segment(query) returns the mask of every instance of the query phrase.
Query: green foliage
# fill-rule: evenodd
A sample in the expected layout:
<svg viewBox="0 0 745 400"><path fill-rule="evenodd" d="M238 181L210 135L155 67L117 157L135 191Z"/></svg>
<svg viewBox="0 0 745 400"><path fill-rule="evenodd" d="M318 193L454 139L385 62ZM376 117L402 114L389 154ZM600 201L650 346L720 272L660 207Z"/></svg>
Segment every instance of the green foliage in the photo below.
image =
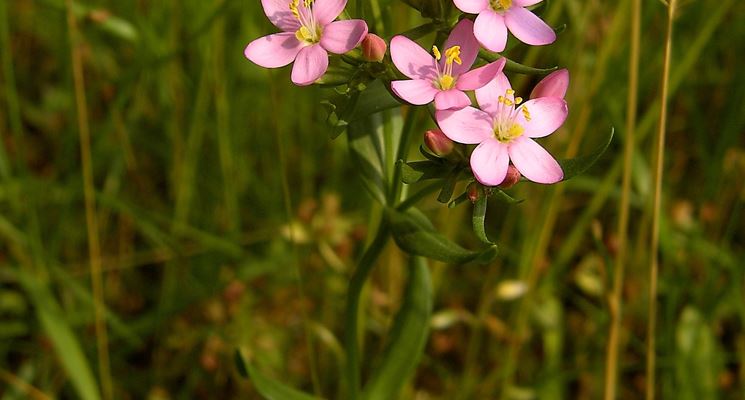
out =
<svg viewBox="0 0 745 400"><path fill-rule="evenodd" d="M625 123L629 46L629 3L555 0L536 9L553 27L566 26L555 45L529 48L510 37L507 70L516 91L524 96L553 65L570 70L569 117L561 130L539 141L558 159L581 156L562 163L567 181L551 187L522 182L472 207L465 193L468 174L459 175L447 207L436 201L451 170L415 151L425 130L436 127L423 110L406 126L410 114L383 85L360 80L352 91L313 87L297 88L289 82L290 67L267 71L246 61L241 51L249 41L275 31L256 1L74 1L83 57L104 282L104 297L114 398L150 399L257 398L275 389L281 398L299 389L326 399L346 399L344 354L338 345L347 334L343 319L348 283L383 214L390 213L400 248L383 239L361 296L352 343L358 344L359 382L388 398L469 399L492 398L601 399L610 309L607 302L615 248L623 146L628 138ZM34 399L32 388L51 398L101 398L89 259L65 0L0 1L0 380L0 398ZM745 390L742 375L745 316L742 261L745 257L743 182L745 70L739 50L745 40L745 3L735 0L681 3L675 28L661 229L658 358L659 398L739 399ZM634 147L627 281L624 286L619 400L643 398L646 304L652 132L657 124L664 9L659 2L643 2L639 119ZM400 0L353 0L349 16L356 17L358 3L383 38L402 32L428 47L459 17L446 1L411 0L407 3L427 6L426 18ZM440 257L431 267L432 318L407 306L415 293L407 253ZM256 378L241 379L233 361L235 347L249 348ZM404 130L410 132L410 152L395 148ZM259 374L272 371L282 385ZM406 314L418 323L396 324ZM398 197L395 181L406 182ZM324 108L320 102L337 93Z"/></svg>

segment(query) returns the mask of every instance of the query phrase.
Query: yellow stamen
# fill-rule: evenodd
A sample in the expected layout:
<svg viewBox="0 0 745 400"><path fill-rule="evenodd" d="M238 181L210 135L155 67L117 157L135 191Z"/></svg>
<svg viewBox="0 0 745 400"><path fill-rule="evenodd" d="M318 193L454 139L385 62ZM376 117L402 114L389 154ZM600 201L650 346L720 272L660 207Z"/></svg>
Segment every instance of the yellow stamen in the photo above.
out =
<svg viewBox="0 0 745 400"><path fill-rule="evenodd" d="M460 46L455 46L448 48L445 53L446 55L446 62L447 64L451 64L454 62L461 66L462 62L462 61L460 57Z"/></svg>
<svg viewBox="0 0 745 400"><path fill-rule="evenodd" d="M292 0L289 5L289 8L295 18L300 19L299 11L298 10L299 0Z"/></svg>
<svg viewBox="0 0 745 400"><path fill-rule="evenodd" d="M511 8L513 0L490 0L489 2L492 9L496 11L502 11Z"/></svg>
<svg viewBox="0 0 745 400"><path fill-rule="evenodd" d="M310 8L310 7L314 0L304 0L304 4L305 8Z"/></svg>
<svg viewBox="0 0 745 400"><path fill-rule="evenodd" d="M523 101L522 97L516 97L515 100L515 104L518 105Z"/></svg>
<svg viewBox="0 0 745 400"><path fill-rule="evenodd" d="M441 54L437 46L433 46L432 49L432 51L437 61L438 59L438 62L441 58Z"/></svg>
<svg viewBox="0 0 745 400"><path fill-rule="evenodd" d="M531 119L530 113L527 107L523 105L522 112L526 121L530 121Z"/></svg>

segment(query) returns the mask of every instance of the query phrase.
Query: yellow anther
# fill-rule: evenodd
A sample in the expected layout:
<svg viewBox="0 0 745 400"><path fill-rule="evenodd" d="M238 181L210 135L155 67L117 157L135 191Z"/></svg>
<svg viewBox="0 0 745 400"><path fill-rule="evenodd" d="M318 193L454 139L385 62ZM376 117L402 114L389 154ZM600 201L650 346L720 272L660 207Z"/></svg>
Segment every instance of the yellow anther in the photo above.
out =
<svg viewBox="0 0 745 400"><path fill-rule="evenodd" d="M292 0L289 5L289 8L292 13L295 17L299 19L299 12L298 10L299 0Z"/></svg>
<svg viewBox="0 0 745 400"><path fill-rule="evenodd" d="M512 106L514 103L510 100L507 98L504 99L504 104L508 106Z"/></svg>
<svg viewBox="0 0 745 400"><path fill-rule="evenodd" d="M506 91L506 95L514 95L515 93L516 92L512 89L507 89Z"/></svg>
<svg viewBox="0 0 745 400"><path fill-rule="evenodd" d="M446 57L446 62L447 64L451 64L454 62L461 66L462 62L462 61L460 57L460 46L454 46L449 48L445 51Z"/></svg>
<svg viewBox="0 0 745 400"><path fill-rule="evenodd" d="M526 121L530 121L531 119L530 113L527 107L523 105L522 112Z"/></svg>
<svg viewBox="0 0 745 400"><path fill-rule="evenodd" d="M314 0L304 0L304 4L305 8L310 8L310 7Z"/></svg>
<svg viewBox="0 0 745 400"><path fill-rule="evenodd" d="M512 5L512 0L498 0L498 2L501 8L505 10L509 9Z"/></svg>
<svg viewBox="0 0 745 400"><path fill-rule="evenodd" d="M520 105L518 104L522 103L523 99L522 97L516 97L515 100L515 104Z"/></svg>
<svg viewBox="0 0 745 400"><path fill-rule="evenodd" d="M498 102L504 104L505 102L505 97L500 95L498 98Z"/></svg>
<svg viewBox="0 0 745 400"><path fill-rule="evenodd" d="M441 54L437 46L433 46L432 49L432 51L437 61L438 59L438 62L441 58Z"/></svg>

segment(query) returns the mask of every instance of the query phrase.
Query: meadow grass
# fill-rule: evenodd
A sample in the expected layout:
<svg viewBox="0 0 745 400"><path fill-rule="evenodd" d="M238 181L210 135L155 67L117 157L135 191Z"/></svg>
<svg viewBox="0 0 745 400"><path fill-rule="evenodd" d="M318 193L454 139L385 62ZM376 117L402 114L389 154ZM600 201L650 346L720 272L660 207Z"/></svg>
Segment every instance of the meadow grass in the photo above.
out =
<svg viewBox="0 0 745 400"><path fill-rule="evenodd" d="M342 344L347 286L382 210L367 195L349 158L345 134L331 141L321 101L328 89L292 86L288 69L264 70L248 62L241 53L248 41L274 31L256 1L114 1L20 0L0 2L0 383L0 398L165 399L259 398L251 382L237 375L232 352L238 347L257 367L287 384L330 399L342 399L345 354ZM678 2L671 39L669 79L661 79L665 58L667 7L659 1L629 1L551 0L543 16L554 26L567 24L555 45L536 48L516 47L505 55L535 67L567 67L571 74L568 123L542 143L560 157L581 155L598 146L613 126L617 137L599 163L584 175L554 187L521 183L508 193L525 201L517 205L490 202L486 230L500 245L500 256L490 266L431 264L435 302L431 336L415 378L404 388L403 399L639 399L650 391L665 399L739 399L745 391L745 186L745 121L744 3L735 0ZM405 286L407 260L393 242L379 244L381 256L372 268L372 283L361 293L359 325L361 381L372 375ZM375 18L374 30L385 38L427 22L400 1L350 1L352 14ZM470 224L470 203L448 210L432 195L417 203L447 236L469 248L478 246ZM654 337L654 386L647 380L649 260L660 259ZM426 113L403 107L387 130L411 129L412 159L424 131L435 126ZM667 131L663 163L656 168L654 148L660 126ZM527 93L540 77L511 75L518 93ZM514 300L508 293L518 280L529 290ZM660 100L667 98L667 123L660 124ZM634 21L638 19L639 46L634 48ZM659 212L648 206L656 196Z"/></svg>

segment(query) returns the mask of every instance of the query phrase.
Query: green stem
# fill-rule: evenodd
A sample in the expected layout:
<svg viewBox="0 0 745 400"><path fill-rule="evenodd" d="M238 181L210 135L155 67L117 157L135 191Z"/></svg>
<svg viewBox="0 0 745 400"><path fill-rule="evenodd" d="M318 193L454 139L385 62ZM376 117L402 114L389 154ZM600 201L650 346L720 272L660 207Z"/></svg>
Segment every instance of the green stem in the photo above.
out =
<svg viewBox="0 0 745 400"><path fill-rule="evenodd" d="M442 181L436 181L424 187L397 206L396 209L400 211L403 211L409 208L428 195L440 189L442 185Z"/></svg>
<svg viewBox="0 0 745 400"><path fill-rule="evenodd" d="M415 125L417 114L417 108L411 108L406 116L402 130L400 141L395 159L393 160L394 164L400 160L405 160L408 153L408 149L410 145L413 129ZM402 188L401 181L401 169L398 167L394 167L393 177L391 184L391 189L389 195L389 204L396 204L400 197Z"/></svg>
<svg viewBox="0 0 745 400"><path fill-rule="evenodd" d="M387 243L389 236L389 230L386 222L382 222L374 239L364 253L351 279L348 290L345 320L345 348L347 356L346 378L348 395L348 400L355 400L359 398L360 388L360 361L358 345L358 326L359 304L362 290L378 257Z"/></svg>

